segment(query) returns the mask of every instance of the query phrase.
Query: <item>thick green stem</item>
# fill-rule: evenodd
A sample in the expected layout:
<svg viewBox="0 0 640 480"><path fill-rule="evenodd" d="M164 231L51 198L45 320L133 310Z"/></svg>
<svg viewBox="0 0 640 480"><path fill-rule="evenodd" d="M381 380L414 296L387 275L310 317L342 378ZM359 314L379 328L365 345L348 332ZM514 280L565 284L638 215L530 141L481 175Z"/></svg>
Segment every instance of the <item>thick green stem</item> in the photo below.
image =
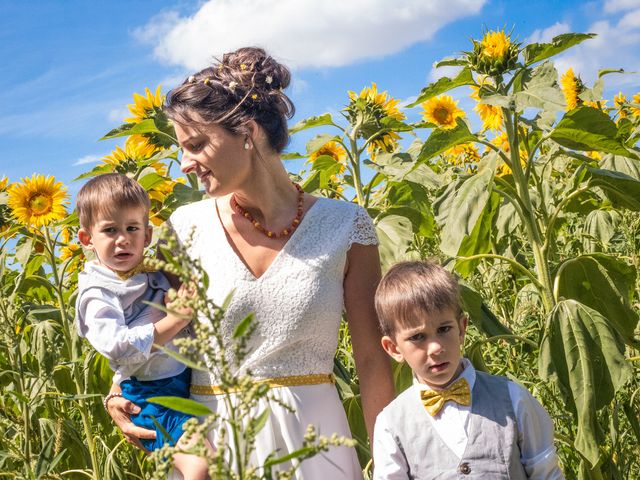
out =
<svg viewBox="0 0 640 480"><path fill-rule="evenodd" d="M359 125L355 125L350 135L349 136L351 156L351 167L353 175L354 189L355 187L357 201L359 205L364 206L365 204L365 197L362 184L360 164L360 152L356 140L359 128Z"/></svg>
<svg viewBox="0 0 640 480"><path fill-rule="evenodd" d="M542 286L541 290L542 298L547 314L551 311L555 303L553 294L551 277L548 268L547 260L543 248L544 244L529 192L528 180L522 168L520 161L518 123L517 113L512 113L509 109L503 108L506 129L508 134L513 175L516 187L522 208L522 219L531 243L537 278Z"/></svg>

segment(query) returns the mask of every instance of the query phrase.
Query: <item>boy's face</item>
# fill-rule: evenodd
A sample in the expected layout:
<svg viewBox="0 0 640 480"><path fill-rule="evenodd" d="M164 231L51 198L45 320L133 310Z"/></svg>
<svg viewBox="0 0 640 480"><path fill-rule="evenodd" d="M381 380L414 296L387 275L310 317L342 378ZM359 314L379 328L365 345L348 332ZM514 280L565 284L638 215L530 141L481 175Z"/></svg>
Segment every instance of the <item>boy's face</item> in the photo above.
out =
<svg viewBox="0 0 640 480"><path fill-rule="evenodd" d="M402 362L406 361L411 368L418 381L436 389L445 387L458 376L462 369L461 358L461 347L463 343L467 324L466 316L458 320L453 309L446 309L442 311L430 314L422 313L419 318L413 319L411 326L397 326L393 339L387 335L382 338L382 345L386 352L397 361Z"/></svg>
<svg viewBox="0 0 640 480"><path fill-rule="evenodd" d="M96 216L94 224L90 229L81 228L78 233L79 240L83 246L95 252L100 264L112 270L123 272L133 269L143 260L144 249L151 241L152 228L148 224L146 211L144 207L126 207L113 214L100 213Z"/></svg>

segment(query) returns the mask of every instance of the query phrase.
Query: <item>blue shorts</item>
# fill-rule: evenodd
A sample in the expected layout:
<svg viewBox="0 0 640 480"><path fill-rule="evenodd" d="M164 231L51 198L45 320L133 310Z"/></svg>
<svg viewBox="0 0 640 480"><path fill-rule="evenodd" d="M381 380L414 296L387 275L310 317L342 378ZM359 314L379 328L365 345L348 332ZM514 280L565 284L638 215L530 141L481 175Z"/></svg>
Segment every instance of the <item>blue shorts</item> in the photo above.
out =
<svg viewBox="0 0 640 480"><path fill-rule="evenodd" d="M132 378L121 382L122 396L134 403L142 410L137 414L131 416L132 422L138 426L156 431L156 439L145 440L141 438L141 443L147 450L152 451L162 447L165 443L174 446L184 432L183 428L184 422L193 416L152 403L148 403L145 399L158 396L170 396L188 398L191 374L191 370L187 367L183 372L176 376L163 379L148 381L142 381ZM165 429L169 437L167 438L160 428L158 428L152 419L152 416Z"/></svg>

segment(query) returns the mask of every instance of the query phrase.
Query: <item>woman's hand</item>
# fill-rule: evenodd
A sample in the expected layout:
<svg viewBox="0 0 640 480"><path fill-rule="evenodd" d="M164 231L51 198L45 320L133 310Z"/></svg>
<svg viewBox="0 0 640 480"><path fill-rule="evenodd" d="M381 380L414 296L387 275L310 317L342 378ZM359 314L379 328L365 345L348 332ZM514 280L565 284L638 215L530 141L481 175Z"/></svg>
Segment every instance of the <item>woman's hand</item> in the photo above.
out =
<svg viewBox="0 0 640 480"><path fill-rule="evenodd" d="M156 439L156 431L150 430L134 425L130 418L131 414L139 413L140 408L130 401L120 396L109 398L107 405L107 411L124 436L127 442L148 453L141 443L139 439Z"/></svg>

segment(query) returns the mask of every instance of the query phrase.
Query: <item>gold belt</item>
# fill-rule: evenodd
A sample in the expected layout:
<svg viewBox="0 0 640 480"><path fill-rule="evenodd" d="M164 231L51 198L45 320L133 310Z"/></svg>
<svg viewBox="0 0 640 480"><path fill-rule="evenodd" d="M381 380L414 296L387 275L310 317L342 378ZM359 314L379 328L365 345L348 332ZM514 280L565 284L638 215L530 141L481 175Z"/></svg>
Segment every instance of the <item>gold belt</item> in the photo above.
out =
<svg viewBox="0 0 640 480"><path fill-rule="evenodd" d="M331 383L336 383L333 374L309 374L307 375L285 376L259 380L255 380L254 384L266 384L271 388L285 387ZM190 393L198 395L218 395L226 393L219 385L202 385L192 384L190 387ZM238 389L228 389L227 393L234 393Z"/></svg>

